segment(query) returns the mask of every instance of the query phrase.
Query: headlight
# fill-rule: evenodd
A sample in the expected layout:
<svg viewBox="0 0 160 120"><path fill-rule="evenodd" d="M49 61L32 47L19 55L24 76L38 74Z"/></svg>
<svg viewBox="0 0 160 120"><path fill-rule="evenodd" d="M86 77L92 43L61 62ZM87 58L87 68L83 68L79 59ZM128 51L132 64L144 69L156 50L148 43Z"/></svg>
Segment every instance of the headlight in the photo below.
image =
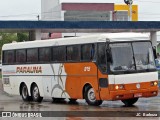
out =
<svg viewBox="0 0 160 120"><path fill-rule="evenodd" d="M157 86L159 84L156 82L154 82L154 86Z"/></svg>
<svg viewBox="0 0 160 120"><path fill-rule="evenodd" d="M117 86L116 84L115 89L118 90L119 88L118 84Z"/></svg>
<svg viewBox="0 0 160 120"><path fill-rule="evenodd" d="M124 89L124 85L115 85L115 89L117 90L120 89L120 90Z"/></svg>
<svg viewBox="0 0 160 120"><path fill-rule="evenodd" d="M155 82L151 82L151 86L157 86L158 84L158 82L156 80Z"/></svg>

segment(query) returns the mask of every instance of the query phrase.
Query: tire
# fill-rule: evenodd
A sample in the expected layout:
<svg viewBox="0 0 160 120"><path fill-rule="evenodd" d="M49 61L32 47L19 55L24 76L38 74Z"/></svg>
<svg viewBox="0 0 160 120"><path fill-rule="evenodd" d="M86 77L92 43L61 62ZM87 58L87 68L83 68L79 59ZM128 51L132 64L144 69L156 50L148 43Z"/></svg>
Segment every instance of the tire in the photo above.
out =
<svg viewBox="0 0 160 120"><path fill-rule="evenodd" d="M52 97L53 103L65 103L65 98L56 98Z"/></svg>
<svg viewBox="0 0 160 120"><path fill-rule="evenodd" d="M29 101L31 98L28 93L28 89L26 85L24 84L23 83L21 90L21 94L23 101Z"/></svg>
<svg viewBox="0 0 160 120"><path fill-rule="evenodd" d="M101 105L102 104L102 100L96 100L94 89L90 86L87 86L86 91L85 89L84 97L86 101L88 104L88 105L97 106Z"/></svg>
<svg viewBox="0 0 160 120"><path fill-rule="evenodd" d="M39 89L37 85L35 83L32 88L31 94L32 92L32 98L34 102L41 102L43 99L44 98L40 96Z"/></svg>
<svg viewBox="0 0 160 120"><path fill-rule="evenodd" d="M127 106L131 106L137 102L139 98L133 98L131 99L121 100L125 105L125 106L129 107Z"/></svg>
<svg viewBox="0 0 160 120"><path fill-rule="evenodd" d="M71 104L78 104L78 102L76 100L78 99L72 99L70 98L68 103Z"/></svg>
<svg viewBox="0 0 160 120"><path fill-rule="evenodd" d="M77 99L71 99L70 97L69 101L72 103L75 103Z"/></svg>

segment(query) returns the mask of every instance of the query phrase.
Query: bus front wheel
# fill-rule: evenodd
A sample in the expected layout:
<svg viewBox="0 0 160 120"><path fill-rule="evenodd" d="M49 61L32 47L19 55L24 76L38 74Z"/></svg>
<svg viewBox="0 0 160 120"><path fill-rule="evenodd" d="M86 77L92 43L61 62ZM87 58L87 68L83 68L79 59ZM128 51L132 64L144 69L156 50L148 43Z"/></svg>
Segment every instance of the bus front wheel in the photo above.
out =
<svg viewBox="0 0 160 120"><path fill-rule="evenodd" d="M32 97L33 101L37 102L41 102L43 98L43 97L40 96L39 89L37 85L35 83L32 88Z"/></svg>
<svg viewBox="0 0 160 120"><path fill-rule="evenodd" d="M96 100L94 89L90 86L87 86L84 94L84 97L86 101L89 105L98 106L102 104L102 100Z"/></svg>
<svg viewBox="0 0 160 120"><path fill-rule="evenodd" d="M21 94L23 101L29 101L30 99L30 97L28 93L28 89L26 85L24 84L23 83L21 90Z"/></svg>
<svg viewBox="0 0 160 120"><path fill-rule="evenodd" d="M138 98L133 98L131 99L121 100L125 105L126 106L131 106L138 101Z"/></svg>

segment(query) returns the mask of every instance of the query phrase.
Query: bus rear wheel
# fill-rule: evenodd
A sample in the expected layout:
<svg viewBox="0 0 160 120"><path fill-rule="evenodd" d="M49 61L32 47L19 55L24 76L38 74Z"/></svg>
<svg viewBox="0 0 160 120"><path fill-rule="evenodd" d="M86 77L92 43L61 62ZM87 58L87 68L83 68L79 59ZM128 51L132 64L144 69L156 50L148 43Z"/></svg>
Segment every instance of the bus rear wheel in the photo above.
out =
<svg viewBox="0 0 160 120"><path fill-rule="evenodd" d="M98 106L102 104L102 100L96 100L94 89L90 86L87 86L86 91L85 89L84 97L86 101L89 105Z"/></svg>
<svg viewBox="0 0 160 120"><path fill-rule="evenodd" d="M53 103L60 103L65 101L65 98L56 98L52 97Z"/></svg>
<svg viewBox="0 0 160 120"><path fill-rule="evenodd" d="M39 89L37 85L35 83L32 88L31 94L32 92L32 97L33 101L37 102L41 102L43 98L43 97L40 96Z"/></svg>
<svg viewBox="0 0 160 120"><path fill-rule="evenodd" d="M21 90L21 94L23 101L27 101L31 100L31 98L28 93L28 89L26 85L24 84L23 83Z"/></svg>
<svg viewBox="0 0 160 120"><path fill-rule="evenodd" d="M121 100L125 105L126 106L131 106L137 102L139 98L133 98L131 99Z"/></svg>

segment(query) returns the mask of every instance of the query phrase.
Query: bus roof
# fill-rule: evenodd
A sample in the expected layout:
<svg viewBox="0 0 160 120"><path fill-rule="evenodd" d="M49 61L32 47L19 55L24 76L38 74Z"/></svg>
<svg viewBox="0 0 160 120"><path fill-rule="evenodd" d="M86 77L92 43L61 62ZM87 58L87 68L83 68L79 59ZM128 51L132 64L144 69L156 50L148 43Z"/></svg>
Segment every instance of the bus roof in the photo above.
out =
<svg viewBox="0 0 160 120"><path fill-rule="evenodd" d="M2 50L18 49L27 48L34 48L39 47L52 46L65 45L82 44L89 43L102 42L111 41L109 42L124 41L130 41L145 40L149 40L149 35L140 33L106 33L104 34L97 34L86 36L77 37L63 38L54 39L42 40L31 41L23 42L16 42L3 45Z"/></svg>

